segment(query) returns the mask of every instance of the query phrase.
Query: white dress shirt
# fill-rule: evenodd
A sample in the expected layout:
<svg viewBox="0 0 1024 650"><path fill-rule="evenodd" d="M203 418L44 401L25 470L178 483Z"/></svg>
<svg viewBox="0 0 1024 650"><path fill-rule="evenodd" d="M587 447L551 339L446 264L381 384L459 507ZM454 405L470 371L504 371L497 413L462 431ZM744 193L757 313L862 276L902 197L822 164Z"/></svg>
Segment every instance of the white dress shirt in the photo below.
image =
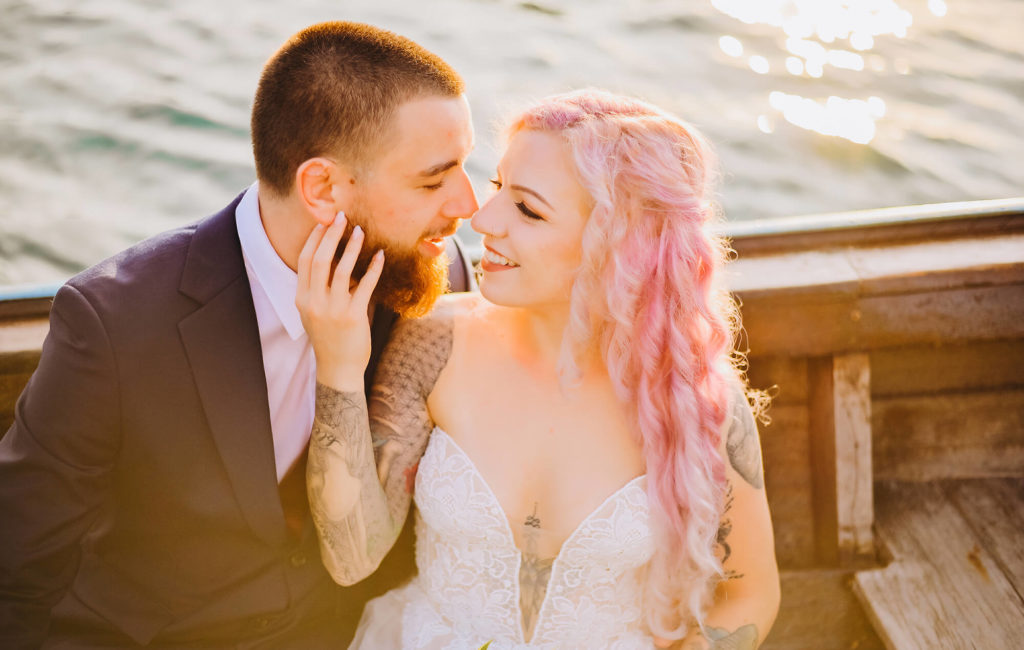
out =
<svg viewBox="0 0 1024 650"><path fill-rule="evenodd" d="M304 451L308 443L314 416L316 358L295 305L297 274L286 265L271 245L262 223L258 199L258 182L249 187L236 209L236 224L258 324L267 387L277 478L279 482Z"/></svg>

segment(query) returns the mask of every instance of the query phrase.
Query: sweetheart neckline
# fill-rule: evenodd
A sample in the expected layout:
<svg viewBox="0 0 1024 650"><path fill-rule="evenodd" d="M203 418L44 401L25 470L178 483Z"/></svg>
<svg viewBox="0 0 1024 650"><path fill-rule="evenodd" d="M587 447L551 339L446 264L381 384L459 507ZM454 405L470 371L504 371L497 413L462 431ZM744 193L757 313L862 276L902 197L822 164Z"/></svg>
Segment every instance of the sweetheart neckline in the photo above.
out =
<svg viewBox="0 0 1024 650"><path fill-rule="evenodd" d="M479 479L499 511L502 515L511 545L521 557L523 553L515 542L511 521L503 505L473 459L459 444L453 437L440 427L435 425L434 431L443 434L457 451L467 460L473 471ZM629 480L611 493L594 508L588 512L572 530L559 547L558 551L554 557L555 563L562 554L562 551L576 536L579 531L599 512L613 499L621 493L647 476L646 472Z"/></svg>
<svg viewBox="0 0 1024 650"><path fill-rule="evenodd" d="M458 453L462 455L483 486L484 490L489 496L493 505L501 515L505 530L507 542L515 553L517 559L516 578L513 582L514 597L513 602L517 620L515 626L521 643L528 643L523 625L519 574L522 567L523 553L516 543L509 518L502 504L471 456L463 449L453 437L436 424L432 433L441 433ZM548 588L561 568L563 553L597 513L601 512L608 503L647 476L646 472L631 479L610 494L583 518L561 544L552 562L550 573L541 605L537 612L530 640L534 640L545 619L544 615L548 607L550 594Z"/></svg>

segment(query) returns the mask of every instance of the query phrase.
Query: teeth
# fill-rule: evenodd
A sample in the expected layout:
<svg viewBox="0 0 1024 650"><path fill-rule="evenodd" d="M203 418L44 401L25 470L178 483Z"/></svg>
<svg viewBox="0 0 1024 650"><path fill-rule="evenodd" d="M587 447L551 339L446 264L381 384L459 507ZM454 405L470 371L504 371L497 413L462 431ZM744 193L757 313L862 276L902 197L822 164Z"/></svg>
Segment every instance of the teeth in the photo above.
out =
<svg viewBox="0 0 1024 650"><path fill-rule="evenodd" d="M507 258L485 248L484 254L484 258L491 263L512 267L517 267L519 265Z"/></svg>

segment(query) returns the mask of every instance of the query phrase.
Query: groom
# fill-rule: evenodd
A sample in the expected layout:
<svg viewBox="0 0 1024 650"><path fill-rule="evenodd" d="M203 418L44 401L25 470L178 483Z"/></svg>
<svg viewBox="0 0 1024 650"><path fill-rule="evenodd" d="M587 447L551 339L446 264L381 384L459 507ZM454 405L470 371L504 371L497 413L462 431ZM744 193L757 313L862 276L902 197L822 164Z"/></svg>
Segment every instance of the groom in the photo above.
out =
<svg viewBox="0 0 1024 650"><path fill-rule="evenodd" d="M265 65L256 93L251 126L258 181L216 214L195 224L154 237L74 277L56 294L40 364L17 405L15 423L0 442L0 648L170 647L342 648L364 597L336 587L322 566L304 492L305 451L313 416L315 360L294 304L297 257L311 229L342 211L367 234L364 250L387 249L387 265L375 296L372 369L396 313L420 313L444 289L446 237L478 207L463 167L473 136L461 78L444 61L409 40L364 24L326 23L307 28L288 41ZM470 275L455 246L452 287L467 289Z"/></svg>

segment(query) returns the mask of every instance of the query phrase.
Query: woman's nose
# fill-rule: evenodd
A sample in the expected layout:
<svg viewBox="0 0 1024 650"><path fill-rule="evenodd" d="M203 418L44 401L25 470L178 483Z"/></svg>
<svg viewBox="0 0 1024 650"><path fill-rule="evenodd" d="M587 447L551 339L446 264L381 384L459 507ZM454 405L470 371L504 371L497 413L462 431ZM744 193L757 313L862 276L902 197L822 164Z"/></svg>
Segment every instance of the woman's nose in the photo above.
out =
<svg viewBox="0 0 1024 650"><path fill-rule="evenodd" d="M497 193L488 199L476 212L473 216L470 223L473 230L483 235L494 237L499 237L504 234L504 230L502 226L496 203Z"/></svg>

